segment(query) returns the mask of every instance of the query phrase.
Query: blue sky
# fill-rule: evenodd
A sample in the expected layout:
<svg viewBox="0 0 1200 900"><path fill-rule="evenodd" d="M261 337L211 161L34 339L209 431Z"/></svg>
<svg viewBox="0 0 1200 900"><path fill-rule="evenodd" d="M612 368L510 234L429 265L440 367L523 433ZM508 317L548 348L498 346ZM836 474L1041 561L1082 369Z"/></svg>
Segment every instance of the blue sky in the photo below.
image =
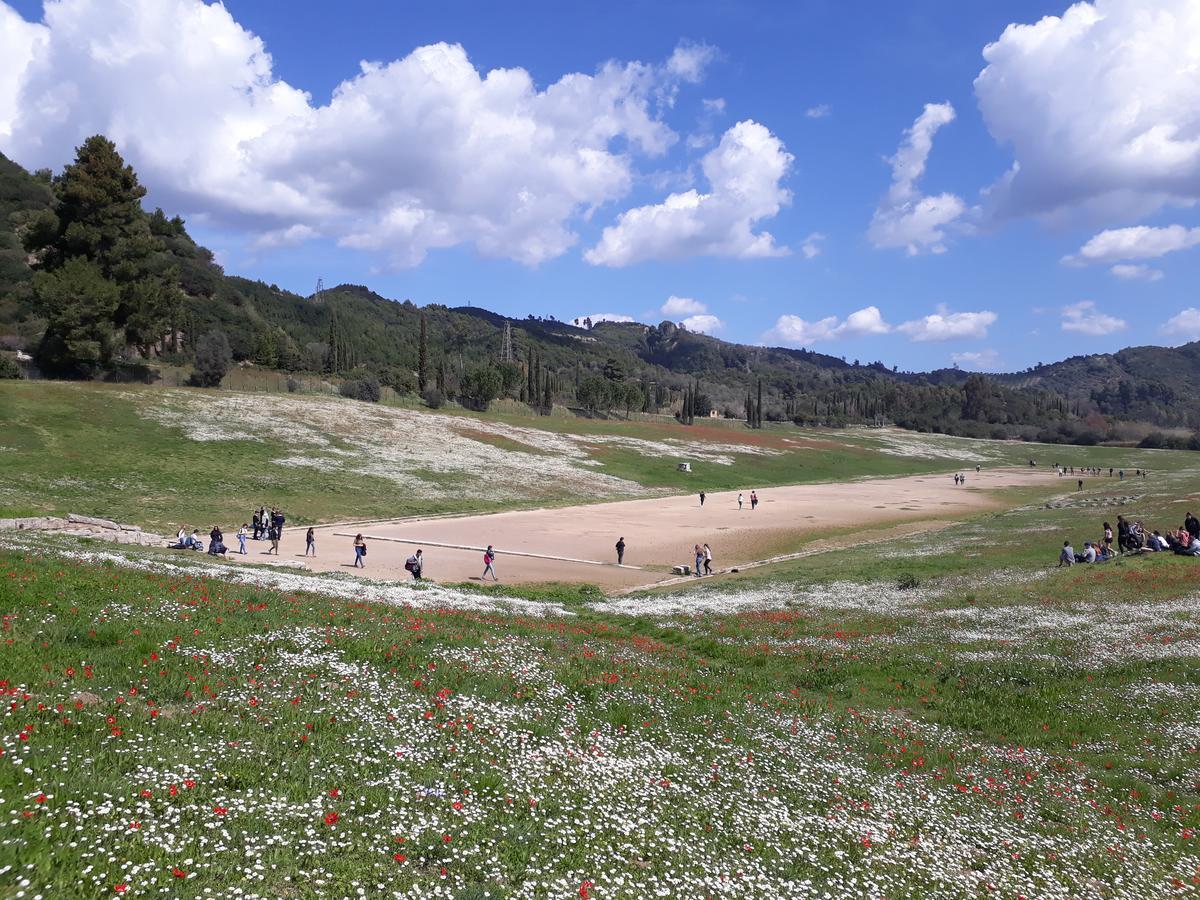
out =
<svg viewBox="0 0 1200 900"><path fill-rule="evenodd" d="M1199 338L1200 87L1195 84L1200 17L1190 0L1100 0L1070 10L1063 3L835 2L442 3L438 4L237 0L206 10L199 0L58 0L52 3L0 0L0 95L0 149L25 164L62 166L81 137L98 129L114 136L150 188L150 200L187 217L194 236L217 251L227 270L308 294L316 281L364 283L394 299L484 306L512 316L619 314L650 322L685 319L728 340L804 345L835 355L920 369L949 365L1012 370L1070 355ZM574 72L591 78L565 105L546 90ZM529 83L478 85L494 69L523 70ZM410 64L359 78L361 60L387 65L408 58ZM414 52L441 43L460 46L466 55ZM511 135L537 128L533 145ZM974 82L990 62L986 86Z"/></svg>

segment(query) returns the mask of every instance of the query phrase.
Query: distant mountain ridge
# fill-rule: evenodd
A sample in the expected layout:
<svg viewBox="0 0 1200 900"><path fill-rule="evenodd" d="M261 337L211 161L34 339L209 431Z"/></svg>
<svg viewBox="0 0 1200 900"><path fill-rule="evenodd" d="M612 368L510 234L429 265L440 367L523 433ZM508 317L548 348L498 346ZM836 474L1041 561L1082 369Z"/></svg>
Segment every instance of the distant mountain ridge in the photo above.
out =
<svg viewBox="0 0 1200 900"><path fill-rule="evenodd" d="M236 360L291 371L329 371L331 346L338 345L332 374L373 376L401 391L416 391L421 318L428 331L428 352L439 387L451 395L473 367L502 363L504 326L510 327L515 366L525 372L534 365L546 373L553 402L574 403L581 380L591 376L640 384L647 408L676 410L688 391L707 409L740 418L758 399L761 384L763 417L823 424L887 421L914 428L982 436L1077 441L1141 438L1149 427L1200 430L1200 395L1187 387L1200 381L1200 342L1175 347L1132 347L1113 354L1078 356L1019 372L983 376L948 368L925 373L902 372L878 362L864 364L809 350L743 345L688 331L677 324L600 323L589 329L547 317L508 318L478 306L425 306L388 299L361 285L341 285L324 291L320 303L273 285L225 274L209 251L193 242L182 222L157 211L146 216L163 258L178 275L178 285L186 300L170 332L184 338L163 343L155 352L187 358L188 338L215 329L226 333ZM22 244L55 202L56 181L46 171L32 175L0 154L0 348L35 347L44 325L31 285L37 261ZM505 386L512 395L524 398L524 375Z"/></svg>

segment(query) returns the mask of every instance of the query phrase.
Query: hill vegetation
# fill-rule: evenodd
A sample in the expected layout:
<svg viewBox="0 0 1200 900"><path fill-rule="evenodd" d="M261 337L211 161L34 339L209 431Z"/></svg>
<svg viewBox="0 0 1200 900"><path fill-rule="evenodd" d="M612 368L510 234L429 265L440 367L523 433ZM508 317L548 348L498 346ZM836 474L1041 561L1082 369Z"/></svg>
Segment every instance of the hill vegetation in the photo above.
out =
<svg viewBox="0 0 1200 900"><path fill-rule="evenodd" d="M1200 376L1200 342L1177 348L1139 347L1115 354L1080 357L1014 374L986 375L947 370L918 374L808 351L738 345L693 332L671 322L574 324L533 316L512 320L477 307L418 306L385 298L360 285L342 285L310 297L224 273L209 250L194 243L180 217L141 208L145 189L110 141L97 135L84 143L62 174L29 173L0 155L0 349L30 351L42 372L53 376L153 381L158 361L192 367L196 384L214 385L233 364L329 376L356 400L378 400L381 385L423 397L432 408L452 399L477 410L504 395L544 412L559 404L590 412L672 412L686 424L714 413L761 427L764 421L792 421L804 425L884 424L968 436L1080 443L1144 440L1155 446L1200 447L1200 399L1174 387ZM20 372L0 354L0 374Z"/></svg>

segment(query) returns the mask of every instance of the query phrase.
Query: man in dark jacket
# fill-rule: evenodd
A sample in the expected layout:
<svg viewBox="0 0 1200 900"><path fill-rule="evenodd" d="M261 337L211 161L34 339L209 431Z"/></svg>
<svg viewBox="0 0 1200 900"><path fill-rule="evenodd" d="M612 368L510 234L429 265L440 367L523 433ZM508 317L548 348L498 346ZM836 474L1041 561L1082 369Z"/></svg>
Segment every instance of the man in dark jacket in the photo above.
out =
<svg viewBox="0 0 1200 900"><path fill-rule="evenodd" d="M1193 538L1200 537L1200 520L1189 511L1185 518L1184 527Z"/></svg>
<svg viewBox="0 0 1200 900"><path fill-rule="evenodd" d="M625 550L625 544L623 536L621 536L615 546L617 554L617 565L623 565L623 558Z"/></svg>

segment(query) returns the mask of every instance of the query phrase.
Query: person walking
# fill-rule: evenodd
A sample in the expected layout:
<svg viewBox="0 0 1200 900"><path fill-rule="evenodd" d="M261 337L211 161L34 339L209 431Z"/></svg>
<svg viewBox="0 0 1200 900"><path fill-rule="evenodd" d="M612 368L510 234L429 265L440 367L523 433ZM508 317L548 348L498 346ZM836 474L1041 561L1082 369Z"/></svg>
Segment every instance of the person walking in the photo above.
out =
<svg viewBox="0 0 1200 900"><path fill-rule="evenodd" d="M699 498L700 506L703 507L705 502L706 496L705 492L702 489L699 493Z"/></svg>
<svg viewBox="0 0 1200 900"><path fill-rule="evenodd" d="M276 525L271 525L268 532L268 536L270 540L270 547L267 554L279 555L280 530Z"/></svg>
<svg viewBox="0 0 1200 900"><path fill-rule="evenodd" d="M703 556L703 552L699 544L694 545L695 567L695 577L702 577Z"/></svg>
<svg viewBox="0 0 1200 900"><path fill-rule="evenodd" d="M759 503L756 491L752 490L750 496L751 509L754 511Z"/></svg>
<svg viewBox="0 0 1200 900"><path fill-rule="evenodd" d="M1113 540L1113 531L1111 525L1107 521L1103 523L1103 543L1105 547L1110 554Z"/></svg>
<svg viewBox="0 0 1200 900"><path fill-rule="evenodd" d="M743 510L743 496L740 491L737 498L737 502L739 511Z"/></svg>
<svg viewBox="0 0 1200 900"><path fill-rule="evenodd" d="M240 554L245 556L247 552L246 545L248 534L247 524L243 523L236 534L239 544Z"/></svg>
<svg viewBox="0 0 1200 900"><path fill-rule="evenodd" d="M362 534L358 533L354 539L353 544L355 556L354 567L365 568L364 558L367 552L367 548Z"/></svg>
<svg viewBox="0 0 1200 900"><path fill-rule="evenodd" d="M1078 479L1077 482L1077 488L1078 490L1082 490L1084 485L1084 483L1083 479Z"/></svg>
<svg viewBox="0 0 1200 900"><path fill-rule="evenodd" d="M712 552L710 547L706 542L703 546L703 553L704 575L712 575Z"/></svg>
<svg viewBox="0 0 1200 900"><path fill-rule="evenodd" d="M623 536L621 536L615 546L617 557L617 562L618 566L623 565L623 558L626 545Z"/></svg>
<svg viewBox="0 0 1200 900"><path fill-rule="evenodd" d="M253 539L258 540L260 535L261 527L261 517L259 512L256 508L252 514L253 532Z"/></svg>
<svg viewBox="0 0 1200 900"><path fill-rule="evenodd" d="M495 553L492 545L489 545L485 551L483 559L485 567L480 580L486 580L489 571L495 581L499 580L494 567Z"/></svg>
<svg viewBox="0 0 1200 900"><path fill-rule="evenodd" d="M415 554L409 557L405 564L405 569L410 572L414 581L422 580L423 556L423 551L419 548Z"/></svg>
<svg viewBox="0 0 1200 900"><path fill-rule="evenodd" d="M315 557L316 553L315 537L314 528L308 527L306 534L306 545L305 556L311 555Z"/></svg>

